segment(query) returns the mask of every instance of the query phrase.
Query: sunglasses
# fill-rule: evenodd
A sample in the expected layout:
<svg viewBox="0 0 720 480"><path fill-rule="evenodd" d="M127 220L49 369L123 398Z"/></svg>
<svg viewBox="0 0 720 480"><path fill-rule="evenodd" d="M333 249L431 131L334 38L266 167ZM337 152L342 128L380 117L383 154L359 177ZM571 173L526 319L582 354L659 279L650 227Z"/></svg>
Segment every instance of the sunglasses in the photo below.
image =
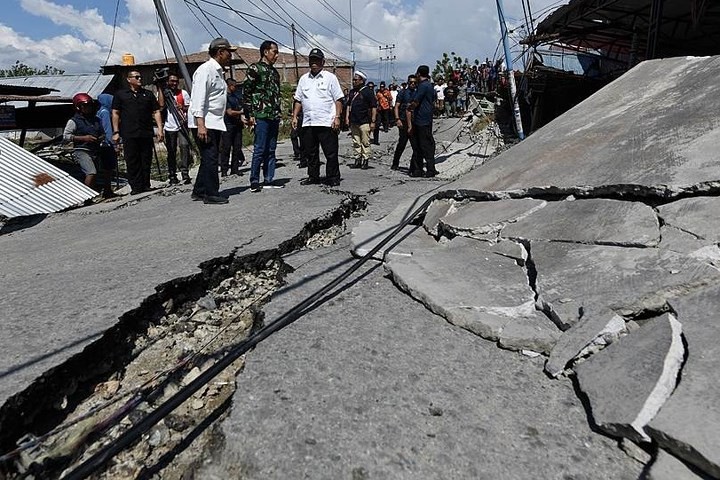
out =
<svg viewBox="0 0 720 480"><path fill-rule="evenodd" d="M130 76L127 78L133 78L138 80L142 79L142 76L140 75L133 75L135 76Z"/></svg>

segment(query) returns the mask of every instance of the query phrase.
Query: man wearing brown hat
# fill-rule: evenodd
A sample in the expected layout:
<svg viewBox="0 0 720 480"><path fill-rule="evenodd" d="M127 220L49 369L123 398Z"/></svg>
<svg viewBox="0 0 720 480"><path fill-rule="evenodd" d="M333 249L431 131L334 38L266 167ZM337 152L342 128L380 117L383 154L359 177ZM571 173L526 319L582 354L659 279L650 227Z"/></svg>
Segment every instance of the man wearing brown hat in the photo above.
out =
<svg viewBox="0 0 720 480"><path fill-rule="evenodd" d="M208 52L211 58L201 65L194 73L192 85L192 98L189 113L194 119L197 128L194 132L196 141L200 150L201 158L200 165L192 195L192 200L201 200L206 204L221 204L228 203L228 198L219 195L219 179L218 174L220 141L222 132L226 130L224 116L226 109L227 89L224 77L223 67L230 64L232 53L238 48L231 45L226 38L216 38L210 44Z"/></svg>
<svg viewBox="0 0 720 480"><path fill-rule="evenodd" d="M302 181L303 184L315 184L320 183L320 167L319 156L308 154L314 151L320 146L326 159L326 178L325 183L330 186L338 186L340 182L340 176L338 156L338 136L340 128L344 94L337 78L333 73L323 70L324 64L324 53L319 49L313 48L308 55L310 71L302 76L299 81L294 96L295 102L292 119L292 127L296 127L301 109L303 114L302 145L307 157L308 165L308 178Z"/></svg>

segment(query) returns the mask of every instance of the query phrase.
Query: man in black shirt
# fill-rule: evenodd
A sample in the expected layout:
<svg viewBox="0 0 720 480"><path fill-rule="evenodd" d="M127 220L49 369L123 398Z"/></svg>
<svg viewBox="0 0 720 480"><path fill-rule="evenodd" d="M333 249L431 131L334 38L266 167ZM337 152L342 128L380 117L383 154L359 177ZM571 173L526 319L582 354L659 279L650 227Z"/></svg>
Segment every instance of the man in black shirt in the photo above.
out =
<svg viewBox="0 0 720 480"><path fill-rule="evenodd" d="M128 180L131 187L131 194L136 194L150 190L150 173L153 150L153 119L157 130L158 141L162 143L164 135L160 107L156 98L152 93L142 87L142 78L138 71L130 71L127 77L129 89L117 91L113 98L112 107L113 143L118 144L122 140Z"/></svg>
<svg viewBox="0 0 720 480"><path fill-rule="evenodd" d="M459 92L458 88L453 80L447 80L447 86L444 90L444 96L445 112L448 117L452 117L456 116L457 110L457 103Z"/></svg>
<svg viewBox="0 0 720 480"><path fill-rule="evenodd" d="M227 130L221 134L220 147L220 154L221 176L228 176L228 170L231 175L241 175L239 168L245 163L245 158L242 150L243 144L243 127L246 122L242 105L243 105L242 90L239 88L235 79L230 78L226 79L228 92L224 122Z"/></svg>
<svg viewBox="0 0 720 480"><path fill-rule="evenodd" d="M377 111L377 100L373 89L366 85L366 75L360 71L355 71L353 78L353 88L350 92L345 122L350 125L350 127L355 155L355 164L350 168L368 168L368 161L371 154L370 143L370 133L375 126Z"/></svg>

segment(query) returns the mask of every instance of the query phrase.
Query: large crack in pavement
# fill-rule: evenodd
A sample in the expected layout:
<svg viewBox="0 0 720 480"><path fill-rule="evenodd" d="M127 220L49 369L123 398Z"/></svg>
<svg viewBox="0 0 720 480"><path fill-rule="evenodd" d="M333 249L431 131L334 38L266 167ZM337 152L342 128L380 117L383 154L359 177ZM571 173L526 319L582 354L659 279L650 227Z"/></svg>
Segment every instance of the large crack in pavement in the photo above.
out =
<svg viewBox="0 0 720 480"><path fill-rule="evenodd" d="M328 190L345 197L340 205L322 217L311 220L295 235L274 248L243 256L243 245L226 255L208 260L199 265L200 272L158 285L154 294L144 299L139 306L121 316L118 323L80 353L46 372L23 391L10 398L0 409L0 452L12 452L3 463L0 474L8 478L57 476L71 464L80 462L139 421L147 412L195 378L233 345L237 344L262 323L261 307L283 283L284 276L293 269L281 259L290 252L327 245L345 232L345 219L367 207L366 197ZM118 457L99 478L149 477L161 470L163 478L184 478L203 456L203 447L219 441L208 427L230 407L236 375L245 364L242 356L205 388L147 433L141 442ZM186 447L195 439L193 449Z"/></svg>

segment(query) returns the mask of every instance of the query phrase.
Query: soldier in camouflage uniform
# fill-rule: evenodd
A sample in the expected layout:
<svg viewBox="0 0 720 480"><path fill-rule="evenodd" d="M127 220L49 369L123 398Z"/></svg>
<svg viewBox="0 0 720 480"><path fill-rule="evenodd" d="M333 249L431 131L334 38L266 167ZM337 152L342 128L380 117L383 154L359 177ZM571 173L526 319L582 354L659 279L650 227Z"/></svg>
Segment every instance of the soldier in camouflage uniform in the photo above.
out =
<svg viewBox="0 0 720 480"><path fill-rule="evenodd" d="M245 109L249 118L249 125L254 127L254 147L251 166L250 181L252 192L259 192L263 189L260 183L260 167L262 166L265 187L277 188L282 185L274 183L275 163L275 154L281 111L280 81L278 72L273 66L278 57L278 46L275 42L267 40L260 45L260 61L250 65L247 71L247 77L243 84L246 104Z"/></svg>

